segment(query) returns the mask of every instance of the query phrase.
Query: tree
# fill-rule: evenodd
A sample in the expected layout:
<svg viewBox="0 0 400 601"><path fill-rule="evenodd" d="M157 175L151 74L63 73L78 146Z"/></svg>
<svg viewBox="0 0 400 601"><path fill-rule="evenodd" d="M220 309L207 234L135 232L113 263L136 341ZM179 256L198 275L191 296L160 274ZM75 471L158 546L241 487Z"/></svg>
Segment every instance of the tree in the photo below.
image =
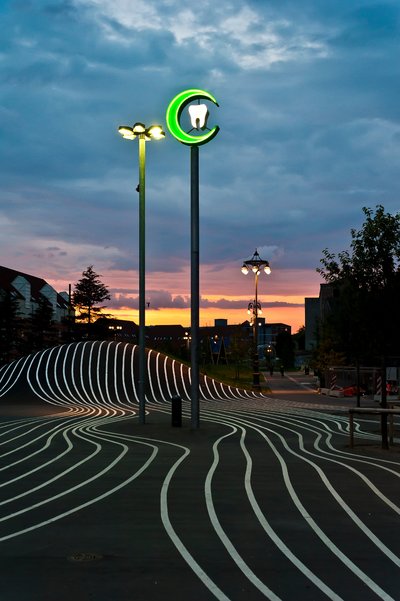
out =
<svg viewBox="0 0 400 601"><path fill-rule="evenodd" d="M234 366L235 370L235 379L239 380L240 376L240 372L241 366L245 364L248 359L249 353L249 346L250 348L248 337L244 337L240 326L234 334L231 337L229 348L230 354L230 358Z"/></svg>
<svg viewBox="0 0 400 601"><path fill-rule="evenodd" d="M294 363L294 343L292 337L290 333L286 331L282 331L277 335L276 340L276 348L275 346L277 356L279 359L281 364L286 368L293 367Z"/></svg>
<svg viewBox="0 0 400 601"><path fill-rule="evenodd" d="M30 335L31 350L37 351L51 346L56 343L57 339L53 319L53 308L50 302L45 297L39 296L37 307L32 315L31 324L31 337Z"/></svg>
<svg viewBox="0 0 400 601"><path fill-rule="evenodd" d="M11 292L7 291L0 295L0 365L7 363L13 359L15 359L18 353L20 323L18 302L16 297Z"/></svg>
<svg viewBox="0 0 400 601"><path fill-rule="evenodd" d="M350 250L341 251L337 256L325 249L321 261L322 267L317 269L327 283L331 285L333 294L331 314L321 328L322 341L326 340L328 330L332 345L332 351L344 353L349 361L362 359L366 362L376 363L378 357L398 353L400 326L400 316L397 308L400 291L400 213L393 215L385 213L383 205L377 205L375 213L369 208L363 208L366 219L359 232L352 228Z"/></svg>
<svg viewBox="0 0 400 601"><path fill-rule="evenodd" d="M302 325L295 334L292 335L292 338L295 344L296 349L302 351L306 350L305 349L305 327L306 326Z"/></svg>
<svg viewBox="0 0 400 601"><path fill-rule="evenodd" d="M107 287L100 280L101 275L97 274L93 269L93 265L90 265L82 274L82 278L74 285L73 302L74 306L78 309L79 313L78 319L80 319L90 324L94 315L98 315L105 306L97 306L102 302L111 298Z"/></svg>

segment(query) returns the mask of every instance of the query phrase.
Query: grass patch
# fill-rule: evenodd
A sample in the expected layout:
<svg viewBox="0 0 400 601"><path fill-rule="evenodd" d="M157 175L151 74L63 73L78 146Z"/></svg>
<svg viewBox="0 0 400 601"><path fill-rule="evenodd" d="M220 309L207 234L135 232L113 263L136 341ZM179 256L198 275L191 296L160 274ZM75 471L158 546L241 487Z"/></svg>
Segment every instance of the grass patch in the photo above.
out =
<svg viewBox="0 0 400 601"><path fill-rule="evenodd" d="M252 369L244 366L240 368L238 378L236 367L231 365L211 365L201 366L200 369L201 373L233 387L236 387L244 389L251 389L252 387L253 374Z"/></svg>
<svg viewBox="0 0 400 601"><path fill-rule="evenodd" d="M252 367L245 365L241 365L238 373L235 365L226 365L222 364L218 365L208 364L206 365L200 365L199 368L201 374L206 375L227 385L247 390L252 390L253 376ZM169 357L190 367L191 363L189 360L167 353ZM261 375L260 381L265 384L263 376Z"/></svg>

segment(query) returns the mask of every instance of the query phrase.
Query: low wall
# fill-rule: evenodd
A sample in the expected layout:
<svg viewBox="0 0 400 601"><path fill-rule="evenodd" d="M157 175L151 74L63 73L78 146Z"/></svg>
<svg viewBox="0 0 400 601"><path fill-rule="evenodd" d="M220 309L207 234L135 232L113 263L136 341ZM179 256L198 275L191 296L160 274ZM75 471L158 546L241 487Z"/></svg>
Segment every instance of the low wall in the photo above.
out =
<svg viewBox="0 0 400 601"><path fill-rule="evenodd" d="M342 390L334 390L327 388L321 388L320 390L320 394L321 394L334 397L344 397L344 394Z"/></svg>

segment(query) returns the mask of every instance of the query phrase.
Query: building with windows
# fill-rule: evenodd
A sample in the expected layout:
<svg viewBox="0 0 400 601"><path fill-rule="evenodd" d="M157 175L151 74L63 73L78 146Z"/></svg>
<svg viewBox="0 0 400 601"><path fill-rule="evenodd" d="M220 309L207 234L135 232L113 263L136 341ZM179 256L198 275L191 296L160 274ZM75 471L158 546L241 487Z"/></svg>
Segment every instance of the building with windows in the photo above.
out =
<svg viewBox="0 0 400 601"><path fill-rule="evenodd" d="M337 288L331 284L320 284L320 288L319 297L311 298L305 298L305 351L311 351L317 346L318 330L320 326L335 309L335 301L337 297Z"/></svg>
<svg viewBox="0 0 400 601"><path fill-rule="evenodd" d="M71 315L71 309L69 301L69 296L67 292L59 293L43 279L32 275L20 272L0 265L0 298L8 294L17 300L19 317L23 319L28 319L32 317L40 305L41 301L45 301L53 309L53 322L60 323Z"/></svg>

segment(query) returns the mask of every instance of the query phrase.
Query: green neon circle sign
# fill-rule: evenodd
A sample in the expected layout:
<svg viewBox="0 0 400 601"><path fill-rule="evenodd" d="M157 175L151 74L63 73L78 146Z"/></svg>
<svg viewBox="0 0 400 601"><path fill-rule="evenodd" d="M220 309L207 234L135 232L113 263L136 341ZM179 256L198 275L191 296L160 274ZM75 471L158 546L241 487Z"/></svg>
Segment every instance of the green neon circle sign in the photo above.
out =
<svg viewBox="0 0 400 601"><path fill-rule="evenodd" d="M188 89L175 96L168 106L166 114L166 123L171 134L180 142L187 145L201 145L207 143L216 136L219 130L219 126L216 126L206 133L202 135L195 136L188 133L183 130L180 125L180 119L182 112L187 105L196 100L202 99L211 101L217 106L219 106L214 96L208 92L200 89Z"/></svg>

